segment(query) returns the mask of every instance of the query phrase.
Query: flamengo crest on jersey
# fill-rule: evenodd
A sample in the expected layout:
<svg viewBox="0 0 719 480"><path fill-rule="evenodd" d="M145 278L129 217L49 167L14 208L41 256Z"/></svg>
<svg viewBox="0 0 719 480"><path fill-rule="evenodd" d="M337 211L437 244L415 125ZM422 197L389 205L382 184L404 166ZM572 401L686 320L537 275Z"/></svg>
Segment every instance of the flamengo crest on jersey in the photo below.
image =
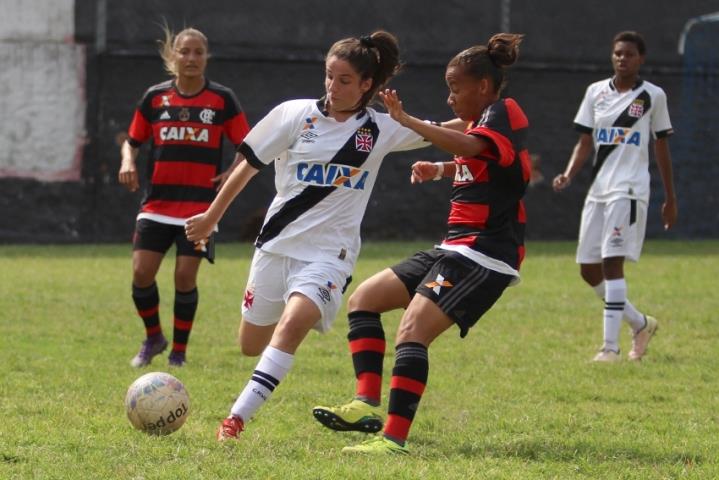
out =
<svg viewBox="0 0 719 480"><path fill-rule="evenodd" d="M327 261L351 268L356 260L360 246L360 226L378 171L385 156L392 151L406 150L426 146L421 136L395 122L387 114L379 113L369 108L341 122L327 116L322 104L314 100L292 100L278 105L254 127L239 150L253 167L261 168L274 161L276 194L266 216L255 246L265 251L308 261Z"/></svg>
<svg viewBox="0 0 719 480"><path fill-rule="evenodd" d="M649 82L641 80L630 91L620 92L614 87L612 79L606 79L589 85L574 121L576 130L593 135L595 151L592 174L593 181L588 193L587 199L604 202L623 197L633 198L648 202L650 177L648 168L649 146L652 137L664 137L673 133L667 107L666 95L661 88Z"/></svg>

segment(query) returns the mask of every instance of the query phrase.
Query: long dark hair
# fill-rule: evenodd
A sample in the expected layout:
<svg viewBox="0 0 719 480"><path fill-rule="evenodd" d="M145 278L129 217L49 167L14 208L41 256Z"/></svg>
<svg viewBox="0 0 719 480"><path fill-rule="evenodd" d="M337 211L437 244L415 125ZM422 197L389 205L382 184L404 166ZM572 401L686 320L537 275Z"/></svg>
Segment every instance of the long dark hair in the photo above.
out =
<svg viewBox="0 0 719 480"><path fill-rule="evenodd" d="M392 34L382 30L378 30L367 36L345 38L334 43L327 53L326 58L334 56L348 62L360 76L362 80L372 79L372 86L361 98L355 110L362 110L371 102L379 90L385 86L389 80L399 72L401 68L398 39Z"/></svg>

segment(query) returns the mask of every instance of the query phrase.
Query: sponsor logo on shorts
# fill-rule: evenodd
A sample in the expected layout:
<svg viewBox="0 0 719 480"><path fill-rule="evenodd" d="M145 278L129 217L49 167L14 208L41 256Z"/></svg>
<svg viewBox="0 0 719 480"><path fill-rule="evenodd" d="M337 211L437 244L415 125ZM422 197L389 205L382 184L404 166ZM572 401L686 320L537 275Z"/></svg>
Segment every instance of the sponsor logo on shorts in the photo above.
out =
<svg viewBox="0 0 719 480"><path fill-rule="evenodd" d="M442 287L448 288L452 288L453 284L445 279L442 274L438 274L434 282L425 283L425 287L430 288L437 295L439 295Z"/></svg>
<svg viewBox="0 0 719 480"><path fill-rule="evenodd" d="M319 287L317 293L318 298L322 301L322 303L326 305L327 304L331 301L331 296L330 291L323 287Z"/></svg>
<svg viewBox="0 0 719 480"><path fill-rule="evenodd" d="M243 307L248 310L251 309L254 301L254 287L250 287L245 291L243 303Z"/></svg>
<svg viewBox="0 0 719 480"><path fill-rule="evenodd" d="M624 240L622 236L622 227L613 227L613 230L611 234L610 244L614 247L620 247L624 242Z"/></svg>

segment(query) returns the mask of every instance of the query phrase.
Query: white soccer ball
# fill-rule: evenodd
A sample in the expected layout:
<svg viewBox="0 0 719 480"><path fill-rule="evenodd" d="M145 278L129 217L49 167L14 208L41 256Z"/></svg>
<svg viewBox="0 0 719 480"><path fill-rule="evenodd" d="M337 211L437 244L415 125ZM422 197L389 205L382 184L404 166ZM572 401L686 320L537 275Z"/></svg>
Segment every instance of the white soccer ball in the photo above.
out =
<svg viewBox="0 0 719 480"><path fill-rule="evenodd" d="M125 404L128 418L133 426L137 429L153 435L164 435L172 433L181 427L185 422L190 410L190 401L188 393L184 386L176 377L164 372L152 372L141 376L129 386L125 399Z"/></svg>

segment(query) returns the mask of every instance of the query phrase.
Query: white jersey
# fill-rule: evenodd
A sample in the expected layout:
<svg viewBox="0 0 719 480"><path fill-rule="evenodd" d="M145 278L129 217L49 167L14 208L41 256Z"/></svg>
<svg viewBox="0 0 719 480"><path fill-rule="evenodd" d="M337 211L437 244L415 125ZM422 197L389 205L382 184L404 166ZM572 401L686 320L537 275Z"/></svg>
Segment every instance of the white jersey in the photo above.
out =
<svg viewBox="0 0 719 480"><path fill-rule="evenodd" d="M239 150L253 167L261 168L275 160L275 185L277 193L270 206L255 245L264 251L307 261L328 261L346 267L353 268L360 250L360 225L382 161L389 152L413 149L429 145L421 136L392 120L388 114L378 113L370 107L341 123L327 116L318 100L291 100L276 107L256 125L246 137Z"/></svg>
<svg viewBox="0 0 719 480"><path fill-rule="evenodd" d="M661 138L673 133L668 112L666 95L661 88L647 81L639 80L632 90L622 92L618 92L610 78L589 85L574 121L576 130L593 135L595 152L592 175L592 184L586 197L590 200L605 202L624 197L648 202L650 189L649 160L649 150L650 138Z"/></svg>

